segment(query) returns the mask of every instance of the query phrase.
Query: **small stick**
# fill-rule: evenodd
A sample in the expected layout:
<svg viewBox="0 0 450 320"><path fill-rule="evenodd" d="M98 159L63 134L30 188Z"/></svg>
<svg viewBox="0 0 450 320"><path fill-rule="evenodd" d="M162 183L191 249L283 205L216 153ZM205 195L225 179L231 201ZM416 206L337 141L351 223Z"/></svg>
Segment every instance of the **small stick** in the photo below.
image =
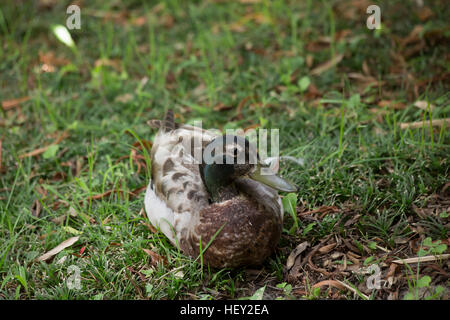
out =
<svg viewBox="0 0 450 320"><path fill-rule="evenodd" d="M422 126L429 126L429 125L442 127L443 126L450 126L450 118L446 118L444 119L436 119L431 121L420 121L414 122L400 123L400 128L403 129L411 128L413 129L418 128L422 128Z"/></svg>
<svg viewBox="0 0 450 320"><path fill-rule="evenodd" d="M335 280L339 283L355 294L356 294L362 297L366 300L369 300L369 296L368 296L361 292L359 292L354 288L351 286L341 281L337 280Z"/></svg>
<svg viewBox="0 0 450 320"><path fill-rule="evenodd" d="M450 254L441 254L443 255L438 255L434 256L434 255L429 256L417 257L404 259L394 260L393 263L402 264L407 264L421 262L427 262L439 260L443 259L442 260L450 258Z"/></svg>

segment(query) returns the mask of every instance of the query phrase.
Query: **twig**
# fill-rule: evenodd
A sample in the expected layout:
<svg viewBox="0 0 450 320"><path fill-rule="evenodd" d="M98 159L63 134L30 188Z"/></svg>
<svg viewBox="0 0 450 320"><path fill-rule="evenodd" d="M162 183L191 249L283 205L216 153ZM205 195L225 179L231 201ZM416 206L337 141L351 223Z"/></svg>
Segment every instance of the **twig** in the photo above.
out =
<svg viewBox="0 0 450 320"><path fill-rule="evenodd" d="M450 254L441 254L443 255L438 255L434 256L434 255L429 256L417 257L404 259L394 260L393 263L402 264L407 264L421 262L428 262L433 261L442 260L450 258Z"/></svg>
<svg viewBox="0 0 450 320"><path fill-rule="evenodd" d="M445 125L446 126L450 126L450 118L447 118L443 119L437 119L429 121L420 121L414 122L400 123L400 128L402 129L413 128L411 129L418 128L422 128L422 126L428 126L432 125L433 126L437 126L441 127Z"/></svg>
<svg viewBox="0 0 450 320"><path fill-rule="evenodd" d="M349 290L365 299L365 300L369 300L369 296L368 296L357 290L351 286L341 281L337 280L334 280Z"/></svg>
<svg viewBox="0 0 450 320"><path fill-rule="evenodd" d="M19 158L20 159L32 156L35 156L45 152L50 146L58 144L69 135L67 131L65 131L52 143L44 147L36 149L30 152L20 155Z"/></svg>
<svg viewBox="0 0 450 320"><path fill-rule="evenodd" d="M341 290L347 289L356 294L360 296L365 300L369 300L368 296L360 292L351 286L341 281L337 280L325 280L320 282L313 285L312 288L314 288L321 287L326 285L331 286L337 288Z"/></svg>

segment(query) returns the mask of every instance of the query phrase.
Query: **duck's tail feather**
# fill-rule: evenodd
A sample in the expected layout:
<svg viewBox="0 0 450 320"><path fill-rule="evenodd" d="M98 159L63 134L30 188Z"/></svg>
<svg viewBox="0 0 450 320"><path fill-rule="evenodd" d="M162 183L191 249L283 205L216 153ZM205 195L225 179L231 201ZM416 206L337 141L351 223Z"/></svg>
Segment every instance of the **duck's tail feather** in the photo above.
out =
<svg viewBox="0 0 450 320"><path fill-rule="evenodd" d="M161 120L159 120L153 119L155 120L151 120L147 121L147 123L150 127L158 129L161 127Z"/></svg>
<svg viewBox="0 0 450 320"><path fill-rule="evenodd" d="M174 114L172 109L169 109L166 113L163 123L163 128L167 133L167 131L171 131L175 129Z"/></svg>
<svg viewBox="0 0 450 320"><path fill-rule="evenodd" d="M154 128L161 128L163 131L168 132L174 130L179 127L174 121L174 115L173 110L169 109L166 113L164 120L150 120L146 123L150 126Z"/></svg>

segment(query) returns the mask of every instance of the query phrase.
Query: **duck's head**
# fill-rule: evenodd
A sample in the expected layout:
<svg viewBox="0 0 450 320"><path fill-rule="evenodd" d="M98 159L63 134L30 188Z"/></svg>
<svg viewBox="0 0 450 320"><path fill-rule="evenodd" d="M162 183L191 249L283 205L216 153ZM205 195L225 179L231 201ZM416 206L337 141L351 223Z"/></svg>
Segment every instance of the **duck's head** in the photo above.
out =
<svg viewBox="0 0 450 320"><path fill-rule="evenodd" d="M213 202L219 202L230 199L238 194L233 181L239 178L246 177L260 182L280 191L291 192L298 190L294 185L277 175L266 172L268 165L261 163L255 146L249 142L246 138L234 135L224 135L213 139L203 150L203 160L199 168L202 179L210 195Z"/></svg>

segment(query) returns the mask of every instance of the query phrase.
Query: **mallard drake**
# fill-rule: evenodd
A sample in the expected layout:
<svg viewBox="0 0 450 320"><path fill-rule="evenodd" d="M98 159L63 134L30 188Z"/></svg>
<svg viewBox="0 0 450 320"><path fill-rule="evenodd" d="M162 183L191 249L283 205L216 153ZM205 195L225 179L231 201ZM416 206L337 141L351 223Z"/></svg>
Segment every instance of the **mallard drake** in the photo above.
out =
<svg viewBox="0 0 450 320"><path fill-rule="evenodd" d="M251 146L247 139L239 136L222 135L189 125L181 125L174 122L173 112L169 110L163 120L150 120L148 125L159 129L154 139L151 151L151 179L146 191L145 200L145 209L150 222L164 233L170 241L187 255L196 258L202 250L203 262L213 267L236 267L244 265L259 265L275 250L282 232L283 212L281 201L276 189L289 192L297 190L292 184L275 175L261 175L261 163L249 163ZM220 143L225 146L216 153L216 149L211 153L216 160L205 164L205 151ZM235 161L239 152L245 152L246 158L244 163ZM195 161L199 152L201 156L200 162Z"/></svg>

